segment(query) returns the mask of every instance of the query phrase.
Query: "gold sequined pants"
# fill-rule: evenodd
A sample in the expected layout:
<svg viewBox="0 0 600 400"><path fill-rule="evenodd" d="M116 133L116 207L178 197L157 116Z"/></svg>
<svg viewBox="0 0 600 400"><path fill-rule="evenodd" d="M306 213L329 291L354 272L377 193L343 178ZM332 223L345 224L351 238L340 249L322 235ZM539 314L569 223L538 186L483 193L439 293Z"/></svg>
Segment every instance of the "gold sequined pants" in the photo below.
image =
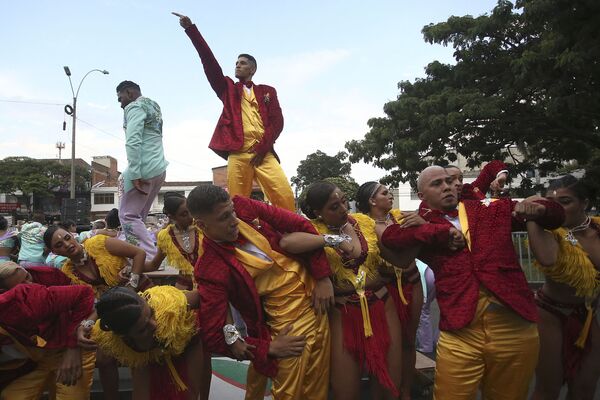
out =
<svg viewBox="0 0 600 400"><path fill-rule="evenodd" d="M1 393L0 400L35 400L39 399L44 391L48 390L50 394L49 398L59 400L89 400L95 365L95 351L82 351L82 376L73 387L55 383L56 377L56 371L63 357L64 350L37 350L44 353L37 363L36 369L10 383Z"/></svg>
<svg viewBox="0 0 600 400"><path fill-rule="evenodd" d="M455 331L445 331L441 333L437 348L437 355L434 392L434 400L474 400L480 385L484 400L526 400L529 386L534 373L538 358L539 344L537 325L523 319L511 310L499 304L484 302L480 299L475 319L469 326Z"/></svg>
<svg viewBox="0 0 600 400"><path fill-rule="evenodd" d="M264 158L261 164L256 168L249 163L256 153L229 153L227 171L228 191L231 196L238 195L249 197L251 193L253 180L255 177L266 196L273 205L293 211L295 211L295 202L293 192L286 176L280 164L270 151Z"/></svg>

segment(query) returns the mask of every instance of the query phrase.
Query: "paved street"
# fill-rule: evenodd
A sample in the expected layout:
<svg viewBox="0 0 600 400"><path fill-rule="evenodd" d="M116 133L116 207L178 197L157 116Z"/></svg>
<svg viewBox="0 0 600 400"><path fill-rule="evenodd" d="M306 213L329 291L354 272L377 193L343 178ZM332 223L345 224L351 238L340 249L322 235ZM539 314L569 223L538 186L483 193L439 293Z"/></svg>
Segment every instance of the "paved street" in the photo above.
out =
<svg viewBox="0 0 600 400"><path fill-rule="evenodd" d="M245 368L243 364L225 359L215 358L213 362L214 375L211 387L211 399L220 400L242 400L244 397L244 392L241 388L243 384ZM123 392L121 398L123 400L127 400L131 399L131 386L129 370L121 368L121 388ZM361 400L370 400L368 380L364 379L361 391ZM432 304L432 317L437 325L439 318L439 310L437 306L437 301ZM91 398L101 400L100 389L96 375L94 387L96 391ZM418 397L414 396L413 400L431 400L431 394ZM600 388L595 395L594 400L600 400ZM566 400L566 394L564 389L559 400ZM265 399L272 399L268 395ZM477 400L481 399L480 395Z"/></svg>

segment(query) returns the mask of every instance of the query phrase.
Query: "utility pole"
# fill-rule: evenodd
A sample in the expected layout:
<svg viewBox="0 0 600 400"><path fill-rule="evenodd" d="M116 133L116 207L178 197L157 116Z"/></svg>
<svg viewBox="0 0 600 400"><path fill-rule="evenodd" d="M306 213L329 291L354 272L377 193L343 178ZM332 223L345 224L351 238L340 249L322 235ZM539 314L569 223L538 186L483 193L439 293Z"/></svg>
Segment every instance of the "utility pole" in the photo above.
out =
<svg viewBox="0 0 600 400"><path fill-rule="evenodd" d="M77 91L74 91L71 79L71 72L68 66L63 66L64 70L69 80L70 85L73 96L73 105L64 107L66 112L68 108L71 108L71 113L67 112L72 116L72 136L71 159L71 170L70 193L70 198L73 199L75 198L75 153L76 125L77 103L78 94L82 84L85 79L90 73L95 72L100 72L103 74L109 74L107 70L93 69L87 72L81 80L78 86Z"/></svg>
<svg viewBox="0 0 600 400"><path fill-rule="evenodd" d="M56 142L56 148L58 149L59 153L58 158L60 163L61 160L61 158L62 150L65 148L65 144L66 143L58 141L60 142Z"/></svg>

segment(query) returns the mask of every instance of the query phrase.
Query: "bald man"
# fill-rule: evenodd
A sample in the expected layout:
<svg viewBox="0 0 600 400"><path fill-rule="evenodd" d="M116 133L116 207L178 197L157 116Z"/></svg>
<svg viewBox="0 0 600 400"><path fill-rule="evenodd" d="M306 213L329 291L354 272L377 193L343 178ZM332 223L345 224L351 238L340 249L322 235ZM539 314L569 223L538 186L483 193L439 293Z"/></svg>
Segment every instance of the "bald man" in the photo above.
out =
<svg viewBox="0 0 600 400"><path fill-rule="evenodd" d="M524 219L536 221L549 230L561 226L565 213L559 204L544 200L518 203L506 198L491 202L472 199L458 200L457 186L447 170L438 166L431 166L422 171L418 180L418 196L430 206L419 210L420 215L428 222L417 227L403 228L399 225L390 225L383 234L382 243L392 250L403 252L418 250L417 257L429 265L434 272L437 297L440 309L440 325L441 333L437 349L434 399L454 400L475 399L480 385L485 399L496 400L513 400L526 399L529 384L537 362L539 343L536 321L537 315L534 300L512 244L512 230L524 230Z"/></svg>

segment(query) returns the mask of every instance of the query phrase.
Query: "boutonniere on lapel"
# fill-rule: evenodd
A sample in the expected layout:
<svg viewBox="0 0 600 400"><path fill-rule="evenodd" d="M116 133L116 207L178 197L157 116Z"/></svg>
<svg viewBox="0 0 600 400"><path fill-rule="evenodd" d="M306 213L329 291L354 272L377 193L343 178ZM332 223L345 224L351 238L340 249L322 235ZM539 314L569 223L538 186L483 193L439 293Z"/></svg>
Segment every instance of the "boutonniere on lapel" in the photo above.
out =
<svg viewBox="0 0 600 400"><path fill-rule="evenodd" d="M270 94L268 91L266 94L265 92L263 99L264 103L268 105L270 102Z"/></svg>
<svg viewBox="0 0 600 400"><path fill-rule="evenodd" d="M253 220L252 223L255 227L256 229L260 229L263 227L260 225L260 221L259 218L257 218Z"/></svg>
<svg viewBox="0 0 600 400"><path fill-rule="evenodd" d="M482 200L481 199L481 203L487 207L491 204L492 200L491 198L486 198Z"/></svg>

